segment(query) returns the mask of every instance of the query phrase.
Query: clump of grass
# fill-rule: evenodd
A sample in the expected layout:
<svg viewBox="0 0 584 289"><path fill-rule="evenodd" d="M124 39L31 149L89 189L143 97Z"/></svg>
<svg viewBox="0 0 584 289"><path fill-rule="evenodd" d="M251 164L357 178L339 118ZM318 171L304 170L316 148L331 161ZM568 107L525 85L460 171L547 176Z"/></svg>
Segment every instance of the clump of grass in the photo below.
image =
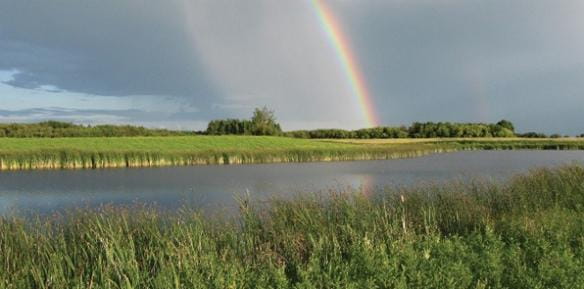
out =
<svg viewBox="0 0 584 289"><path fill-rule="evenodd" d="M266 203L251 202L246 198L240 200L239 217L210 216L186 209L176 213L162 212L152 208L105 208L95 211L74 211L61 216L26 219L18 217L0 217L0 288L582 288L584 283L584 200L584 167L573 165L554 169L543 169L514 177L507 183L469 182L421 187L381 190L371 197L349 192L332 192L328 195L305 194L289 199L274 199Z"/></svg>

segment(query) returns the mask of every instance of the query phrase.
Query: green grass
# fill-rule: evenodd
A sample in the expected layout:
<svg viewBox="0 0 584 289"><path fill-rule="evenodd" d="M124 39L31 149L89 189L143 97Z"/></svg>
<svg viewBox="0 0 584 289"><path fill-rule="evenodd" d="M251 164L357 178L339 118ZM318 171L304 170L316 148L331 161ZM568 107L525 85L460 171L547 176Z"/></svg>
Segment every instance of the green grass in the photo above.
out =
<svg viewBox="0 0 584 289"><path fill-rule="evenodd" d="M235 136L181 136L179 137L127 137L95 138L91 137L77 138L54 138L50 139L42 138L6 138L0 139L0 146L3 150L20 152L29 150L56 149L114 151L166 151L173 152L192 151L197 152L218 149L237 149L248 150L288 148L292 149L299 148L304 149L333 148L344 147L344 145L300 139L277 137Z"/></svg>
<svg viewBox="0 0 584 289"><path fill-rule="evenodd" d="M392 145L365 145L276 137L230 136L188 136L186 137L143 137L101 138L60 138L48 139L34 138L24 139L8 138L0 139L0 169L6 170L15 169L39 169L125 167L163 166L169 165L261 163L274 162L294 162L393 158L413 156L433 152L437 149L434 145L417 144L407 148L398 148Z"/></svg>
<svg viewBox="0 0 584 289"><path fill-rule="evenodd" d="M184 136L182 137L147 137L75 138L0 138L0 170L127 167L138 167L207 164L230 164L253 163L353 160L385 159L420 156L425 154L470 149L584 149L584 140L576 139L559 140L497 139L468 139L386 140L313 140L276 137L238 136Z"/></svg>
<svg viewBox="0 0 584 289"><path fill-rule="evenodd" d="M354 192L333 192L329 195L305 194L290 200L274 199L267 203L252 203L245 199L240 200L240 215L232 219L205 215L185 209L177 213L167 213L145 208L105 208L95 211L78 211L59 216L25 219L18 217L0 217L0 288L530 288L584 288L584 166L567 166L562 168L537 170L502 184L480 181L433 186L383 190L370 197Z"/></svg>

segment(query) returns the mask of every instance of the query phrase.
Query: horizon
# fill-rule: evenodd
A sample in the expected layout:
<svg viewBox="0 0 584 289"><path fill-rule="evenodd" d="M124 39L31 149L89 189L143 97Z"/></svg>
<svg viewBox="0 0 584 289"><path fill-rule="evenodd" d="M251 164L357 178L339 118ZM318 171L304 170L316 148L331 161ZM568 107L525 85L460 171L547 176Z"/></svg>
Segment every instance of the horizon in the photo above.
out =
<svg viewBox="0 0 584 289"><path fill-rule="evenodd" d="M208 126L201 129L175 128L158 127L154 126L148 126L120 123L116 124L110 123L79 123L49 119L46 120L33 122L0 122L0 125L24 125L45 124L53 122L87 127L106 126L128 126L155 130L159 129L180 132L200 134L206 134L208 131ZM437 124L470 125L482 124L487 125L499 125L499 122L510 121L503 119L496 122L473 123L437 122L422 122L416 121L409 124L393 125L383 125L371 127L366 127L353 129L349 129L330 127L324 127L308 129L302 129L289 130L283 129L282 132L286 133L298 131L324 131L328 130L331 131L336 130L353 131L383 128L399 128L410 129L415 123L428 124ZM554 138L558 136L560 137L579 138L584 137L584 134L563 135L555 132L549 133L543 133L540 131L519 131L515 130L516 137L522 137L521 135L533 134L534 133L539 134L538 138L546 137L550 137ZM227 120L246 120L244 119L227 118L225 119L214 119L209 122ZM512 121L509 122L513 125Z"/></svg>

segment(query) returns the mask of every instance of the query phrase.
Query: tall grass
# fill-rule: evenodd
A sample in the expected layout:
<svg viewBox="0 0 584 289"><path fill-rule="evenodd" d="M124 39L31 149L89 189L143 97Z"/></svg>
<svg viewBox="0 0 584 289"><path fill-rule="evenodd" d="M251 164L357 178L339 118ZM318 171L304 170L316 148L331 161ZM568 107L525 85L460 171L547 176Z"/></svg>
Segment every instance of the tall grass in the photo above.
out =
<svg viewBox="0 0 584 289"><path fill-rule="evenodd" d="M274 199L266 203L251 202L243 197L237 218L210 216L186 209L176 213L166 213L151 209L106 208L96 211L78 211L59 216L27 220L17 217L0 217L0 288L584 288L584 166L567 166L555 169L543 169L515 177L507 183L477 182L454 183L445 185L382 190L368 197L358 193L332 192L328 195L306 194L290 199Z"/></svg>
<svg viewBox="0 0 584 289"><path fill-rule="evenodd" d="M62 138L46 138L30 139L0 138L0 170L109 168L114 167L143 167L212 164L235 164L260 163L329 161L388 159L422 156L427 154L460 150L501 149L584 149L584 140L527 140L517 139L509 140L487 139L471 140L462 139L444 140L407 141L391 142L362 141L344 142L284 138L279 137L223 136L189 136L180 137Z"/></svg>
<svg viewBox="0 0 584 289"><path fill-rule="evenodd" d="M360 145L275 137L225 136L197 136L195 137L147 137L125 138L78 138L44 139L0 139L0 170L41 169L109 168L114 167L143 167L212 164L236 164L259 163L327 161L386 159L421 156L430 153L446 151L447 148L429 144L417 144L406 147L370 145Z"/></svg>

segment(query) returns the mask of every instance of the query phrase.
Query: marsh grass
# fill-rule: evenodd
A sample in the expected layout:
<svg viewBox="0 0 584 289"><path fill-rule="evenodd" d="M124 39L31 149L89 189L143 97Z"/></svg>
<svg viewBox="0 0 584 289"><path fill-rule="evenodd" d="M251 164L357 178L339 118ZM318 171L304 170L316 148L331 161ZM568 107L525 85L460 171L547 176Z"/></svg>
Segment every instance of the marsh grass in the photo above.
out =
<svg viewBox="0 0 584 289"><path fill-rule="evenodd" d="M0 170L53 169L81 169L127 167L145 167L189 165L271 163L358 160L389 159L419 156L432 153L447 151L447 147L440 147L430 144L417 144L406 147L400 146L358 145L278 137L222 136L191 136L186 137L76 138L32 139L0 139Z"/></svg>
<svg viewBox="0 0 584 289"><path fill-rule="evenodd" d="M353 192L331 192L327 195L301 194L290 199L274 198L266 203L254 202L244 197L239 200L238 217L209 216L187 208L174 212L163 212L149 207L135 208L106 207L98 210L77 210L58 216L27 219L19 217L0 217L0 288L580 288L584 287L584 167L573 165L552 169L542 169L514 177L508 182L501 184L489 181L458 182L449 184L381 190L369 197Z"/></svg>
<svg viewBox="0 0 584 289"><path fill-rule="evenodd" d="M386 141L386 140L313 140L278 137L231 136L182 136L180 137L147 137L73 138L0 138L0 170L55 169L84 169L130 167L149 167L218 164L237 164L366 160L377 160L416 157L436 153L464 150L523 149L584 150L584 141L575 139L541 140L519 139L435 139Z"/></svg>

